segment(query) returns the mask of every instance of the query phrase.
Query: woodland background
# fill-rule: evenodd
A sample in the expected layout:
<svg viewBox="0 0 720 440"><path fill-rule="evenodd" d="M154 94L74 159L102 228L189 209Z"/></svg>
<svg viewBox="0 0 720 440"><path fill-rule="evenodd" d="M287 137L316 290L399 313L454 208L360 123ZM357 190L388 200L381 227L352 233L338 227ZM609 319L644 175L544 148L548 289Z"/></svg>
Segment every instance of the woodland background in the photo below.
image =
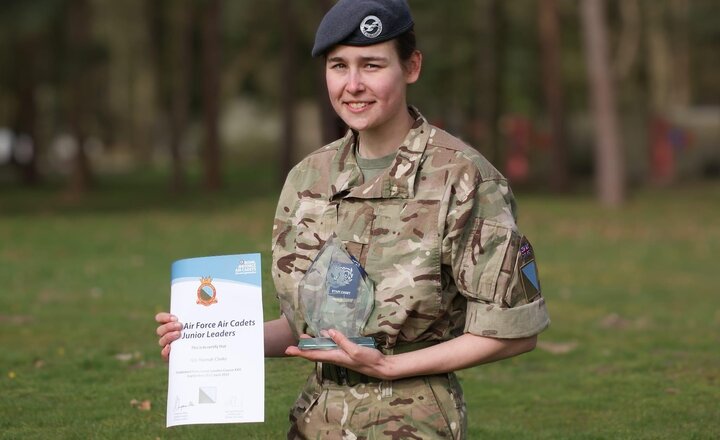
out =
<svg viewBox="0 0 720 440"><path fill-rule="evenodd" d="M35 185L43 182L76 195L91 190L104 175L149 168L166 172L170 189L183 192L194 169L201 175L199 184L211 192L220 189L233 165L241 161L271 161L277 165L280 183L287 170L304 155L345 131L326 101L322 61L309 57L316 25L333 1L165 0L4 0L0 20L0 159L0 185ZM596 193L608 204L618 204L631 188L720 175L720 89L718 51L720 47L720 5L713 0L603 1L545 0L458 0L442 3L426 0L411 0L420 47L426 57L421 81L411 88L410 99L430 120L456 134L485 154L513 183L565 193L595 178Z"/></svg>
<svg viewBox="0 0 720 440"><path fill-rule="evenodd" d="M0 287L0 439L284 439L288 412L312 366L298 359L266 359L265 423L164 428L168 370L160 358L153 315L169 307L169 272L172 261L195 256L261 252L265 319L277 318L279 311L269 271L272 220L280 186L290 166L344 130L327 105L322 61L309 57L315 29L331 0L1 0L0 5ZM469 408L469 439L720 439L720 297L717 293L720 226L720 1L704 0L410 0L424 62L422 77L410 90L410 99L429 119L477 147L510 179L519 207L519 226L534 244L552 323L531 354L458 372Z"/></svg>

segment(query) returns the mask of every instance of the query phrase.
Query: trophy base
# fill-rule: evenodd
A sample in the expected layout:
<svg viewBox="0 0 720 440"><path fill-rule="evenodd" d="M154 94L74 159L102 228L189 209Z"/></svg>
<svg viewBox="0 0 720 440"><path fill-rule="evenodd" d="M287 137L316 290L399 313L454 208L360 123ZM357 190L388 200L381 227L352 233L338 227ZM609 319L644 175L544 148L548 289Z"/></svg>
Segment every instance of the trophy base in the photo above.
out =
<svg viewBox="0 0 720 440"><path fill-rule="evenodd" d="M300 339L298 346L299 350L330 350L339 348L335 342L330 338L312 338L308 339ZM350 337L349 340L354 343L361 346L371 348L376 348L374 339L371 337Z"/></svg>

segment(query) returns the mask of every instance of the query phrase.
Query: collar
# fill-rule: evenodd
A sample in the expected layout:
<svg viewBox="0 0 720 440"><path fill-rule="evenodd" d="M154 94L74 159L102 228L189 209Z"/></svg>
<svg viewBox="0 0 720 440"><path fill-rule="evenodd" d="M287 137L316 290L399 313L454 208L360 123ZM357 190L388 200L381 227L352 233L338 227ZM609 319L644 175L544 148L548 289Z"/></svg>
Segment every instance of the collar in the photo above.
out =
<svg viewBox="0 0 720 440"><path fill-rule="evenodd" d="M429 124L416 108L410 106L409 110L415 121L399 148L391 166L370 181L364 183L362 173L357 163L354 152L354 147L356 140L356 134L351 130L343 137L330 167L330 200L336 200L342 198L359 198L363 199L386 198L398 198L405 199L414 197L416 175L430 135Z"/></svg>

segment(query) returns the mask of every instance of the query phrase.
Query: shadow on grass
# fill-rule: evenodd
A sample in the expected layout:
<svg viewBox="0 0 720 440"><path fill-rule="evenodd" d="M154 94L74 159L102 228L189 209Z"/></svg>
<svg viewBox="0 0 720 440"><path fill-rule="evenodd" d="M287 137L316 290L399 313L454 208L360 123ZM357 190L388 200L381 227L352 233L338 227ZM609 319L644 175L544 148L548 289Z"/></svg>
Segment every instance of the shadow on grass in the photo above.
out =
<svg viewBox="0 0 720 440"><path fill-rule="evenodd" d="M47 181L34 187L28 187L17 184L3 183L0 192L0 217L39 215L82 215L87 214L148 211L175 212L193 210L212 212L257 199L276 196L280 190L279 169L275 164L268 162L236 166L226 169L223 176L223 188L215 193L203 189L199 172L188 172L186 191L178 193L170 189L170 177L167 172L154 169L139 170L124 174L104 175L97 176L91 190L82 195L72 194L67 191L65 182Z"/></svg>

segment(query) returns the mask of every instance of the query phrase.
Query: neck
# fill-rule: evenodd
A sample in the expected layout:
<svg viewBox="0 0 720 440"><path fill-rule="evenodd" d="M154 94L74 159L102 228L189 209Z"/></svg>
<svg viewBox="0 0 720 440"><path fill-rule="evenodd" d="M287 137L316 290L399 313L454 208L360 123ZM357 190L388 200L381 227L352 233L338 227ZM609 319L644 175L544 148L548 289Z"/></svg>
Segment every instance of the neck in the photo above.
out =
<svg viewBox="0 0 720 440"><path fill-rule="evenodd" d="M393 153L397 150L409 131L413 124L414 120L407 110L400 112L397 117L380 127L370 130L362 131L358 133L358 153L362 158L372 159L384 157Z"/></svg>

